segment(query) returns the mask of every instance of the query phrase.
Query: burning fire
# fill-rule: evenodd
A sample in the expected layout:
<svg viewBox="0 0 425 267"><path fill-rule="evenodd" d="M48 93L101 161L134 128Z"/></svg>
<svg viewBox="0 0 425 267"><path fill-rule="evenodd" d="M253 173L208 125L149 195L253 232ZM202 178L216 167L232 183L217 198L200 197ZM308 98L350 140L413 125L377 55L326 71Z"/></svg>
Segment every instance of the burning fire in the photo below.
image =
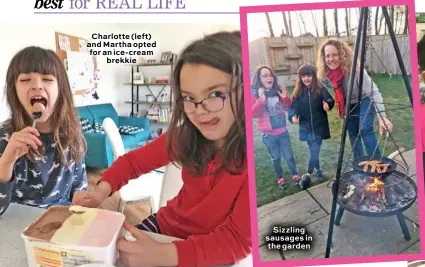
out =
<svg viewBox="0 0 425 267"><path fill-rule="evenodd" d="M365 190L369 192L375 192L382 191L384 187L384 183L381 179L381 177L371 177L371 181L372 179L373 181L366 185Z"/></svg>
<svg viewBox="0 0 425 267"><path fill-rule="evenodd" d="M386 200L385 183L382 178L383 177L377 176L373 176L375 177L370 177L364 182L363 189L358 191L357 195L355 202L358 209L363 210L370 212L381 212L385 210L387 205Z"/></svg>

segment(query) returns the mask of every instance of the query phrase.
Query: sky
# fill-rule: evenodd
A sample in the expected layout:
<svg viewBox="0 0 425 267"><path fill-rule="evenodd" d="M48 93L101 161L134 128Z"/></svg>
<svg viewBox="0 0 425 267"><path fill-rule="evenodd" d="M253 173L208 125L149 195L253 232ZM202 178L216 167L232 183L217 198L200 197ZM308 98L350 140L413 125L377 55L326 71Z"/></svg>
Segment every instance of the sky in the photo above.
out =
<svg viewBox="0 0 425 267"><path fill-rule="evenodd" d="M291 11L292 31L295 36L305 33L304 25L299 17L301 15L304 21L307 32L310 32L316 36L315 21L320 35L323 36L323 10L310 10L308 11ZM270 35L265 13L251 13L247 15L248 23L248 37L250 42L263 37L269 37ZM275 36L279 36L284 28L282 12L271 12L269 14ZM360 13L359 8L350 8L348 13L351 18L350 28L355 30L351 31L351 35L355 35ZM334 9L326 9L326 16L328 27L328 32L335 32L334 13ZM345 20L346 16L345 9L338 9L338 24L339 32L346 31L346 24ZM372 6L370 9L372 15L370 19L372 26L372 35L375 35L375 16L377 8ZM397 24L397 32L401 34L404 28L404 15ZM381 33L385 32L383 27L385 20L382 21ZM380 9L378 15L380 19L383 10ZM342 35L346 35L344 32Z"/></svg>

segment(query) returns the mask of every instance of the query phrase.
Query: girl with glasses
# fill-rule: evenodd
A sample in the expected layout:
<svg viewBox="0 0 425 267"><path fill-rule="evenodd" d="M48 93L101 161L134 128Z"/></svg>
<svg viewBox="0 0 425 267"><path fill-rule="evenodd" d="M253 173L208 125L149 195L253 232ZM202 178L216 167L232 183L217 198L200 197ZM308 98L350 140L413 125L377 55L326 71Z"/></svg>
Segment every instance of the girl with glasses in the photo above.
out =
<svg viewBox="0 0 425 267"><path fill-rule="evenodd" d="M240 31L215 33L193 42L183 50L176 64L173 75L173 93L175 100L172 117L168 130L149 144L128 153L116 160L110 168L105 171L94 192L79 193L75 195L73 204L91 207L98 207L106 197L117 191L131 179L172 163L182 166L183 185L179 193L155 214L148 217L135 228L127 224L123 225L136 239L135 243L120 239L117 244L121 261L127 266L179 266L183 267L231 265L251 254L251 241L245 127L242 75L241 42ZM183 239L166 244L156 242L138 229L158 233Z"/></svg>
<svg viewBox="0 0 425 267"><path fill-rule="evenodd" d="M251 87L254 98L252 104L252 115L256 120L257 128L262 134L262 139L268 150L275 170L277 183L279 187L285 189L288 185L283 176L283 170L281 164L281 156L282 154L292 175L293 183L303 189L308 186L309 181L300 179L299 176L292 150L290 136L286 126L286 117L285 112L291 108L291 100L284 85L281 89L277 82L277 78L273 71L268 66L261 66L256 69Z"/></svg>

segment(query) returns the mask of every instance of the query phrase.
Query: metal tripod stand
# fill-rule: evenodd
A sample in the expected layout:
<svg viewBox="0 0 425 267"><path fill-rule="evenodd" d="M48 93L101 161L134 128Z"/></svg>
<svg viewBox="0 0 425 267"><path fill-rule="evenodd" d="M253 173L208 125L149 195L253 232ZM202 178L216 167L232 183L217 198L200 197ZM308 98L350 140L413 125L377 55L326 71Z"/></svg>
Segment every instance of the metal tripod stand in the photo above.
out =
<svg viewBox="0 0 425 267"><path fill-rule="evenodd" d="M360 9L360 16L354 48L354 53L349 80L349 87L346 99L351 99L354 84L356 77L357 59L359 55L360 45L361 47L361 52L359 84L359 98L362 94L363 74L365 61L367 36L369 9L370 8L366 7ZM347 135L347 121L349 114L348 114L351 109L351 101L346 101L346 104L341 139L335 180L332 189L333 198L329 226L325 258L329 258L331 252L333 232L335 221L337 204L337 200L339 189L339 184L341 176L344 154L345 142ZM388 7L381 6L386 24L387 25L397 59L404 81L408 96L409 96L412 108L413 108L412 88L405 68L401 54L387 8Z"/></svg>

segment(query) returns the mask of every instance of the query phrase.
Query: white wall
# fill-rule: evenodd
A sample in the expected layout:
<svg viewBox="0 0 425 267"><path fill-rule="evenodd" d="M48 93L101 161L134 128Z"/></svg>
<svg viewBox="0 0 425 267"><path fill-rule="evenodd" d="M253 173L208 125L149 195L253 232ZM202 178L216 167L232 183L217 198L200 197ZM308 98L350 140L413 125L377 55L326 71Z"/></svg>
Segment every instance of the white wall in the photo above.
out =
<svg viewBox="0 0 425 267"><path fill-rule="evenodd" d="M158 61L163 51L172 51L177 53L188 43L197 38L201 37L205 34L214 32L220 30L234 30L239 29L239 24L180 24L176 23L172 24L149 24L145 23L143 24L48 24L33 26L26 24L11 24L0 27L0 34L3 38L2 47L0 51L0 99L0 121L6 120L9 115L9 109L4 100L4 87L6 72L10 61L15 53L26 46L34 45L55 50L55 31L87 39L91 39L92 33L131 33L135 32L142 33L151 33L152 39L157 41L157 47L154 51L154 58ZM98 85L98 92L100 99L97 101L85 102L79 97L74 98L75 105L79 106L82 105L100 103L112 103L115 107L120 115L127 115L131 110L131 106L123 102L131 99L131 87L123 84L129 81L131 74L129 66L113 64L106 64L101 57L98 62L102 78ZM164 75L166 70L162 67L151 67L148 69L144 68L143 72L145 76L149 76ZM146 91L140 90L140 95L145 95ZM151 87L153 91L161 88Z"/></svg>

